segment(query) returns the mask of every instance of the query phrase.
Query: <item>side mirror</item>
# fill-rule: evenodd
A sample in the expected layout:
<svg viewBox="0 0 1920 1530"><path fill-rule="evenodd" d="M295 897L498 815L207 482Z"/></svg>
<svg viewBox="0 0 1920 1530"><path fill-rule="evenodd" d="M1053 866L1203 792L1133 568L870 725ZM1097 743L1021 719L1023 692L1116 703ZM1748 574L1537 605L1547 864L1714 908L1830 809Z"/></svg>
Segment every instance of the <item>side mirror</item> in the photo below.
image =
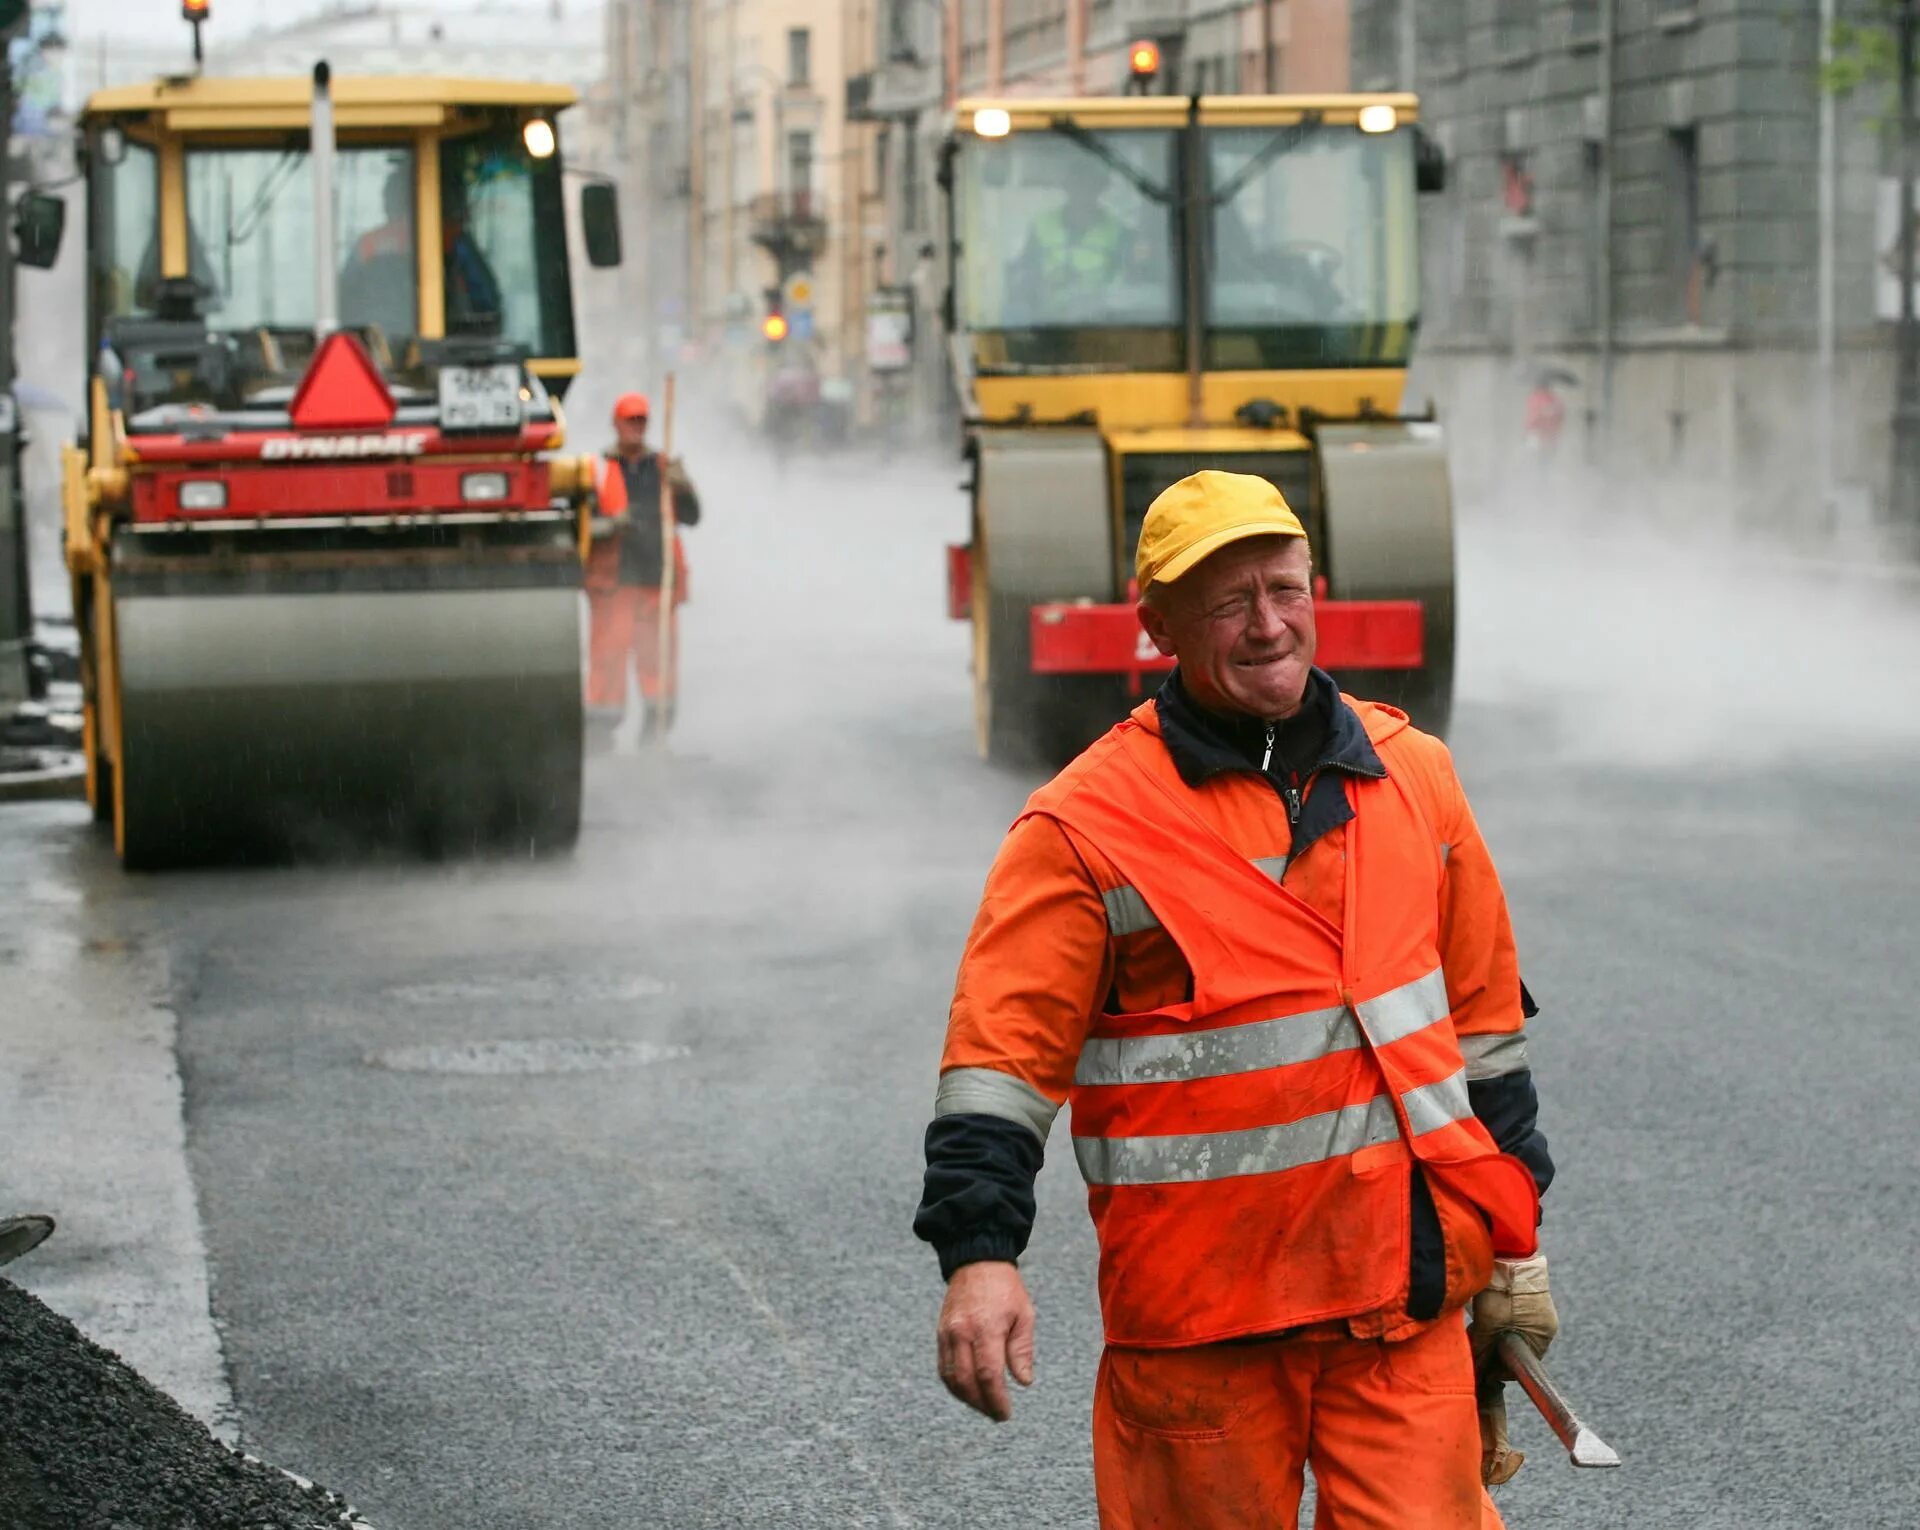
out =
<svg viewBox="0 0 1920 1530"><path fill-rule="evenodd" d="M21 196L16 206L13 222L19 263L32 268L49 269L56 263L62 243L66 216L65 199L45 192L30 191Z"/></svg>
<svg viewBox="0 0 1920 1530"><path fill-rule="evenodd" d="M1416 124L1414 128L1416 189L1418 194L1438 193L1445 190L1447 182L1447 164L1445 152L1423 126Z"/></svg>
<svg viewBox="0 0 1920 1530"><path fill-rule="evenodd" d="M582 187L581 204L582 224L588 261L593 268L619 267L623 258L617 190L611 182L593 181Z"/></svg>

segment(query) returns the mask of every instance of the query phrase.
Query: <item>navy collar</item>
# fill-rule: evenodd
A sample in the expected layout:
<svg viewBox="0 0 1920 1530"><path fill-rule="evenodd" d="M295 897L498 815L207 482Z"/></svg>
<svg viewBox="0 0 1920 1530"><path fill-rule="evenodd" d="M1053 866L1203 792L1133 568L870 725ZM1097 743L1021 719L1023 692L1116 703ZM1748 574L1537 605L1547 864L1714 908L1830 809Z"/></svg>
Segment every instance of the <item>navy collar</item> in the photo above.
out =
<svg viewBox="0 0 1920 1530"><path fill-rule="evenodd" d="M1264 772L1259 766L1266 747L1266 723L1256 718L1218 714L1196 704L1175 669L1155 697L1162 738L1184 782L1196 790L1219 776L1235 772L1261 775L1289 807L1289 862L1322 836L1353 818L1353 809L1346 790L1315 789L1328 771L1376 781L1388 774L1357 713L1344 701L1332 676L1316 667L1312 669L1302 711L1276 726L1272 759Z"/></svg>
<svg viewBox="0 0 1920 1530"><path fill-rule="evenodd" d="M1311 672L1302 710L1276 728L1274 759L1265 774L1280 784L1303 785L1322 770L1333 769L1372 779L1385 779L1387 772L1360 719L1340 695L1337 683L1317 666ZM1267 725L1257 718L1216 713L1194 702L1176 668L1157 693L1156 702L1163 738L1182 779L1192 788L1226 772L1259 772Z"/></svg>

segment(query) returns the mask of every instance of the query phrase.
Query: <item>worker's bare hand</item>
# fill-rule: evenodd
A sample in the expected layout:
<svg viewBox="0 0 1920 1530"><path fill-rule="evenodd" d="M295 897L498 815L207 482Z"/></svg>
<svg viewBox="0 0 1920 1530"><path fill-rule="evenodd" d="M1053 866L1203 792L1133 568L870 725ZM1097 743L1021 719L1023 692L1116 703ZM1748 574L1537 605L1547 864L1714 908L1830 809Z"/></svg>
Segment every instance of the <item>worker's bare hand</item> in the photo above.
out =
<svg viewBox="0 0 1920 1530"><path fill-rule="evenodd" d="M1000 1423L1012 1418L1012 1406L1004 1378L1009 1371L1023 1388L1033 1383L1035 1311L1016 1266L1009 1262L980 1262L962 1266L951 1279L937 1326L940 1375L948 1390L962 1402Z"/></svg>

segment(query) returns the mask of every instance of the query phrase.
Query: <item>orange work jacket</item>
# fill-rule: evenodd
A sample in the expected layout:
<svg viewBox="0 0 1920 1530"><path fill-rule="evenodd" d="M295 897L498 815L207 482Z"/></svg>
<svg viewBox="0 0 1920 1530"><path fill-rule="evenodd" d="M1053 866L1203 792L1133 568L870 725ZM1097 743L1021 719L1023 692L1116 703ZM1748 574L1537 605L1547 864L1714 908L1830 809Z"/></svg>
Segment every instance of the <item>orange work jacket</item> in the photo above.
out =
<svg viewBox="0 0 1920 1530"><path fill-rule="evenodd" d="M1412 1162L1421 1162L1449 1239L1449 1306L1484 1282L1488 1257L1533 1251L1538 1193L1526 1167L1500 1152L1472 1112L1442 957L1447 847L1439 826L1472 822L1440 744L1411 730L1397 710L1350 700L1387 768L1384 779L1348 779L1354 813L1335 846L1318 845L1319 876L1340 882L1309 902L1229 839L1171 762L1149 703L1031 799L1014 836L1038 818L1058 826L1081 867L1100 867L1107 913L1170 938L1192 974L1188 998L1092 1016L1076 1052L1070 1089L1074 1146L1099 1238L1101 1303L1109 1343L1156 1346L1195 1344L1346 1319L1354 1332L1392 1335L1419 1325L1406 1318ZM973 1088L994 1041L971 1036L958 998L945 1066L967 1068ZM1253 792L1278 804L1266 782L1238 776L1206 789ZM1034 1050L1032 1035L1016 1034L1001 1051ZM1509 940L1502 902L1487 932ZM1001 1023L1019 1034L1032 1018L1004 1014Z"/></svg>
<svg viewBox="0 0 1920 1530"><path fill-rule="evenodd" d="M595 539L589 552L584 580L585 588L591 593L604 593L618 587L620 565L620 532L616 529L610 534ZM618 456L602 457L598 485L599 515L610 520L624 514L630 509L625 477ZM689 596L689 572L684 545L675 525L672 537L675 605L684 604ZM663 478L669 469L662 457L659 464ZM647 508L657 516L658 506Z"/></svg>

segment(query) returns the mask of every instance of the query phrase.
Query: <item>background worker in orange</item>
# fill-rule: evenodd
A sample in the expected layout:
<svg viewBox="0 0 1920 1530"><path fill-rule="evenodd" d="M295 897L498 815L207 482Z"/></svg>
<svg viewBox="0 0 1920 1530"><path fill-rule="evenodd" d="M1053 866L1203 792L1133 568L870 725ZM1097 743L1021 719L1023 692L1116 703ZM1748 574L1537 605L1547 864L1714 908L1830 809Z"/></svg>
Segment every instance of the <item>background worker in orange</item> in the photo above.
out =
<svg viewBox="0 0 1920 1530"><path fill-rule="evenodd" d="M1104 1530L1252 1530L1294 1524L1309 1464L1326 1530L1464 1530L1501 1524L1483 1486L1514 1472L1492 1342L1510 1329L1543 1352L1558 1328L1532 1226L1553 1168L1537 1123L1525 1028L1530 1015L1500 884L1444 747L1394 709L1350 700L1316 667L1311 559L1303 530L1277 490L1259 478L1206 471L1175 484L1149 508L1137 556L1143 626L1178 667L1158 694L1035 795L996 858L956 981L916 1231L935 1246L949 1284L937 1331L941 1379L958 1399L1000 1421L1012 1414L1004 1376L1032 1382L1035 1316L1016 1265L1034 1221L1034 1183L1053 1116L1071 1098L1073 1139L1100 1239L1104 1351L1094 1406L1094 1474Z"/></svg>
<svg viewBox="0 0 1920 1530"><path fill-rule="evenodd" d="M590 609L590 659L586 697L589 721L608 732L624 717L629 663L636 668L645 711L642 736L656 736L672 725L677 695L678 644L677 607L688 599L687 566L677 527L699 524L700 500L678 459L670 463L647 446L650 406L644 394L622 394L614 406L615 450L603 466L599 495L601 515L615 522L615 535L597 542L589 558L586 580ZM670 657L661 652L663 587L669 552L673 560L673 611L668 616ZM669 550L660 509L663 468L672 487L675 530Z"/></svg>

